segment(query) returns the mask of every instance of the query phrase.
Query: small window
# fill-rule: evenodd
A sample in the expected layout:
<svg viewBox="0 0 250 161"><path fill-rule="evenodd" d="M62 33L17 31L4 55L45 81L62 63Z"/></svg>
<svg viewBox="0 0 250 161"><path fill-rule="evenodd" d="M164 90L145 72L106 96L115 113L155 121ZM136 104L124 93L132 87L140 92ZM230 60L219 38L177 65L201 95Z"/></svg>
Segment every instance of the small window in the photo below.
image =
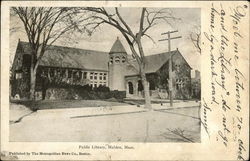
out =
<svg viewBox="0 0 250 161"><path fill-rule="evenodd" d="M110 57L110 62L112 65L113 61L113 57Z"/></svg>
<svg viewBox="0 0 250 161"><path fill-rule="evenodd" d="M93 79L93 73L94 75L93 71L91 74L90 72L90 79Z"/></svg>
<svg viewBox="0 0 250 161"><path fill-rule="evenodd" d="M81 71L79 71L79 76L77 77L82 78L83 76L83 72Z"/></svg>
<svg viewBox="0 0 250 161"><path fill-rule="evenodd" d="M99 76L99 80L102 80L102 76Z"/></svg>
<svg viewBox="0 0 250 161"><path fill-rule="evenodd" d="M115 58L115 62L118 63L120 62L120 60L119 56L116 56Z"/></svg>
<svg viewBox="0 0 250 161"><path fill-rule="evenodd" d="M16 73L16 79L21 79L22 77L22 73Z"/></svg>
<svg viewBox="0 0 250 161"><path fill-rule="evenodd" d="M84 74L83 78L86 79L87 77L87 72L84 72Z"/></svg>
<svg viewBox="0 0 250 161"><path fill-rule="evenodd" d="M122 58L122 63L125 63L126 61L126 59L124 55Z"/></svg>
<svg viewBox="0 0 250 161"><path fill-rule="evenodd" d="M73 78L78 78L79 76L79 75L78 71L74 71L73 74Z"/></svg>
<svg viewBox="0 0 250 161"><path fill-rule="evenodd" d="M97 77L98 73L95 73L94 75L94 79L97 80Z"/></svg>
<svg viewBox="0 0 250 161"><path fill-rule="evenodd" d="M68 78L71 78L72 76L72 71L70 70L68 70Z"/></svg>

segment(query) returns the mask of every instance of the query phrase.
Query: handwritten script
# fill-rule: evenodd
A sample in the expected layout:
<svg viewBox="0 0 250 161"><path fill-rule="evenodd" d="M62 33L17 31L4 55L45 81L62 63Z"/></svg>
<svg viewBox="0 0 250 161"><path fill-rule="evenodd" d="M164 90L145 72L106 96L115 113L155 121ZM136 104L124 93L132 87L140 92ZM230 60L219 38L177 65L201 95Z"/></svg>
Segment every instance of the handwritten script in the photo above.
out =
<svg viewBox="0 0 250 161"><path fill-rule="evenodd" d="M232 7L225 7L221 4L216 3L216 5L212 3L210 13L210 23L207 31L203 33L206 45L209 47L210 69L209 73L210 77L210 98L203 98L201 112L202 115L201 120L202 124L210 139L213 139L209 136L212 130L215 134L215 140L226 148L228 148L230 144L235 145L235 159L244 160L247 152L245 146L246 143L243 140L242 127L245 121L243 115L243 108L249 108L242 106L243 97L242 97L245 90L247 79L244 73L244 68L240 64L243 58L243 47L241 42L244 41L248 33L244 33L244 26L242 26L242 21L246 20L246 15L248 11L248 6L242 5ZM215 119L219 119L219 123L216 129L209 125L209 118L213 115Z"/></svg>

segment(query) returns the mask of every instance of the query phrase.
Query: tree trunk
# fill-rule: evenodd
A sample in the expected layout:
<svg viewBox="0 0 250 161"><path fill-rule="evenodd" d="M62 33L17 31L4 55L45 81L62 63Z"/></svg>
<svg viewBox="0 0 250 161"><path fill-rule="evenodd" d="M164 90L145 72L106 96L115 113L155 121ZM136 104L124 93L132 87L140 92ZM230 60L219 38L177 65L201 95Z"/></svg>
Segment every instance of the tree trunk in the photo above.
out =
<svg viewBox="0 0 250 161"><path fill-rule="evenodd" d="M33 67L31 67L30 72L30 100L35 100L35 93L36 79L36 70L33 69Z"/></svg>
<svg viewBox="0 0 250 161"><path fill-rule="evenodd" d="M145 104L145 108L152 110L150 109L152 109L151 102L150 92L149 88L149 84L146 78L146 75L144 71L141 71L141 74L142 82L144 90Z"/></svg>
<svg viewBox="0 0 250 161"><path fill-rule="evenodd" d="M43 79L42 82L42 100L45 100L46 96L47 84L47 83L46 79Z"/></svg>

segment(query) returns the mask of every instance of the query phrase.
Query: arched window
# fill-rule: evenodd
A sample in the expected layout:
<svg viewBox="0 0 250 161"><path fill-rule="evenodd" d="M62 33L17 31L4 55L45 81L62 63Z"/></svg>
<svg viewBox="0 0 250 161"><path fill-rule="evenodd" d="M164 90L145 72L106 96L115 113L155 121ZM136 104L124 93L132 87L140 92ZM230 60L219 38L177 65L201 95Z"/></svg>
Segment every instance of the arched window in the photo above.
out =
<svg viewBox="0 0 250 161"><path fill-rule="evenodd" d="M124 55L122 58L122 63L125 63L126 61L126 59Z"/></svg>
<svg viewBox="0 0 250 161"><path fill-rule="evenodd" d="M133 91L133 86L132 82L128 82L129 94L133 94L134 90Z"/></svg>
<svg viewBox="0 0 250 161"><path fill-rule="evenodd" d="M113 64L113 57L110 57L110 64Z"/></svg>
<svg viewBox="0 0 250 161"><path fill-rule="evenodd" d="M118 63L120 62L120 57L118 56L115 57L115 62Z"/></svg>

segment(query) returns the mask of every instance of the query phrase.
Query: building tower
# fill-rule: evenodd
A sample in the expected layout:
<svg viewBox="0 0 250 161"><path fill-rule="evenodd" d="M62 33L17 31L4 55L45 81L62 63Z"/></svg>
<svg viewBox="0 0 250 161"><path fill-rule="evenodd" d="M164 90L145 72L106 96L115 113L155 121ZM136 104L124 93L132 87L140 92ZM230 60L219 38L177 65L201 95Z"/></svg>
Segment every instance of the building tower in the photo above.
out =
<svg viewBox="0 0 250 161"><path fill-rule="evenodd" d="M109 86L111 90L125 91L125 76L127 61L127 53L124 47L119 39L119 37L117 37L117 39L113 45L109 53L109 66L108 64L109 70Z"/></svg>

